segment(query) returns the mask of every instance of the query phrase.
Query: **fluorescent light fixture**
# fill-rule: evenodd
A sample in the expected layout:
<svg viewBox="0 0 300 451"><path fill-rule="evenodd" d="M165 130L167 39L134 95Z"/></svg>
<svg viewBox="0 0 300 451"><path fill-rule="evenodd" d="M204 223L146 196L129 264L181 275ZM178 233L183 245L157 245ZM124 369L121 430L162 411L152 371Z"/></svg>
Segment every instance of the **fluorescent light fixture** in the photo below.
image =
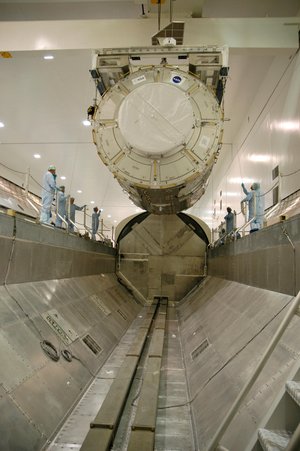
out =
<svg viewBox="0 0 300 451"><path fill-rule="evenodd" d="M46 60L53 60L54 58L54 56L52 55L44 55L43 59L44 58Z"/></svg>
<svg viewBox="0 0 300 451"><path fill-rule="evenodd" d="M92 200L92 201L89 202L92 204L94 204L96 202Z"/></svg>
<svg viewBox="0 0 300 451"><path fill-rule="evenodd" d="M258 154L254 154L249 156L248 155L248 160L254 162L267 162L271 160L271 156L269 155Z"/></svg>
<svg viewBox="0 0 300 451"><path fill-rule="evenodd" d="M227 181L229 181L229 183L236 184L240 184L242 183L246 184L250 183L251 184L255 181L252 179L248 178L234 177L236 178L231 178Z"/></svg>
<svg viewBox="0 0 300 451"><path fill-rule="evenodd" d="M35 154L32 156L36 159L40 159L41 157L41 155L39 154Z"/></svg>
<svg viewBox="0 0 300 451"><path fill-rule="evenodd" d="M234 192L223 192L223 196L232 197L240 197L240 193Z"/></svg>
<svg viewBox="0 0 300 451"><path fill-rule="evenodd" d="M77 190L77 193L81 194L82 192L82 190Z"/></svg>
<svg viewBox="0 0 300 451"><path fill-rule="evenodd" d="M289 131L295 131L300 130L300 122L291 120L292 121L274 121L270 126L271 131L274 127L276 130Z"/></svg>
<svg viewBox="0 0 300 451"><path fill-rule="evenodd" d="M88 120L84 120L83 119L82 124L87 127L91 125L91 122Z"/></svg>
<svg viewBox="0 0 300 451"><path fill-rule="evenodd" d="M61 176L60 179L62 180L66 180L66 177L65 176Z"/></svg>
<svg viewBox="0 0 300 451"><path fill-rule="evenodd" d="M3 128L5 125L3 122L0 122L0 128Z"/></svg>
<svg viewBox="0 0 300 451"><path fill-rule="evenodd" d="M109 214L106 216L109 218L111 218L111 215Z"/></svg>

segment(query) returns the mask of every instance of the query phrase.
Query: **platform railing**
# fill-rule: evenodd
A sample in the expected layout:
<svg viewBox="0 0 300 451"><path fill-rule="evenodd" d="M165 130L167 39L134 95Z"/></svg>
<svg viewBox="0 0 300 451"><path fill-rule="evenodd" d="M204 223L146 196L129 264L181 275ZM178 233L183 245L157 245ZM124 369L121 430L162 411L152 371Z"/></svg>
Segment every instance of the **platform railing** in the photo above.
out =
<svg viewBox="0 0 300 451"><path fill-rule="evenodd" d="M62 216L59 214L58 201L58 197L56 194L55 205L55 212L57 217L65 224L66 228L67 231L68 227L68 223L66 219L64 219L66 218Z"/></svg>
<svg viewBox="0 0 300 451"><path fill-rule="evenodd" d="M207 451L215 451L220 450L220 442L230 424L249 391L250 391L271 355L278 342L290 323L291 320L298 309L300 304L300 290L297 295L293 300L290 307L281 323L264 353L261 359L249 380L244 386L239 395L228 412L215 434Z"/></svg>

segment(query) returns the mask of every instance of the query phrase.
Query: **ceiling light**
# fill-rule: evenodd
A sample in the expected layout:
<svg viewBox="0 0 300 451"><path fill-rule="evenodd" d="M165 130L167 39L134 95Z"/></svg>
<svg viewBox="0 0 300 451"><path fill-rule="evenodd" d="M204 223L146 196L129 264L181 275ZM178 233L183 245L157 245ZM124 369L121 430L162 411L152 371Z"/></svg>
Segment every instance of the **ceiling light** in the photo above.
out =
<svg viewBox="0 0 300 451"><path fill-rule="evenodd" d="M232 197L240 197L240 193L234 192L223 192L223 196Z"/></svg>
<svg viewBox="0 0 300 451"><path fill-rule="evenodd" d="M60 179L62 180L66 180L66 177L65 176L61 176Z"/></svg>
<svg viewBox="0 0 300 451"><path fill-rule="evenodd" d="M34 154L33 157L37 159L40 159L41 157L41 155L39 154Z"/></svg>
<svg viewBox="0 0 300 451"><path fill-rule="evenodd" d="M96 202L94 201L90 201L91 204L94 204Z"/></svg>
<svg viewBox="0 0 300 451"><path fill-rule="evenodd" d="M111 218L111 215L109 214L106 216L109 218Z"/></svg>
<svg viewBox="0 0 300 451"><path fill-rule="evenodd" d="M90 126L91 124L92 123L88 120L83 120L82 122L84 126Z"/></svg>
<svg viewBox="0 0 300 451"><path fill-rule="evenodd" d="M43 59L44 58L46 60L53 60L54 58L54 56L52 55L44 55Z"/></svg>
<svg viewBox="0 0 300 451"><path fill-rule="evenodd" d="M77 190L77 193L81 194L82 192L82 190Z"/></svg>
<svg viewBox="0 0 300 451"><path fill-rule="evenodd" d="M248 160L254 162L267 162L271 160L271 156L270 155L254 154L249 156L248 155Z"/></svg>
<svg viewBox="0 0 300 451"><path fill-rule="evenodd" d="M249 183L253 183L254 181L254 180L249 178L233 177L235 178L231 178L227 181L229 181L229 183L236 184L241 184L243 182L245 184Z"/></svg>
<svg viewBox="0 0 300 451"><path fill-rule="evenodd" d="M112 221L115 223L117 223L117 220Z"/></svg>
<svg viewBox="0 0 300 451"><path fill-rule="evenodd" d="M277 130L290 131L296 131L300 129L300 122L291 120L292 121L275 121L271 124L270 128L272 131L273 127Z"/></svg>
<svg viewBox="0 0 300 451"><path fill-rule="evenodd" d="M0 122L0 128L3 128L5 125L3 122Z"/></svg>

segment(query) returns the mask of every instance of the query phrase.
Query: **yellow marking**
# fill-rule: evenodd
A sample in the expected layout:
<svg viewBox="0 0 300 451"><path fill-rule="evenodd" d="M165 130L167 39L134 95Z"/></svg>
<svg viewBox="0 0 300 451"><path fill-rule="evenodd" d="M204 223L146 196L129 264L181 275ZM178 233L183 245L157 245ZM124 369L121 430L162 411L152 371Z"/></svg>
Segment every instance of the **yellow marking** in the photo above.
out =
<svg viewBox="0 0 300 451"><path fill-rule="evenodd" d="M157 162L158 161L154 160L153 165L153 170L154 178L158 177L157 176Z"/></svg>
<svg viewBox="0 0 300 451"><path fill-rule="evenodd" d="M120 151L111 161L111 163L116 165L117 164L118 164L121 159L125 157L125 155L123 151Z"/></svg>
<svg viewBox="0 0 300 451"><path fill-rule="evenodd" d="M189 159L196 163L199 163L197 162L201 161L196 155L192 153L192 151L186 148L185 150L184 148L184 152Z"/></svg>
<svg viewBox="0 0 300 451"><path fill-rule="evenodd" d="M9 52L5 51L1 51L0 54L3 58L12 58L12 54Z"/></svg>
<svg viewBox="0 0 300 451"><path fill-rule="evenodd" d="M198 84L194 84L190 87L192 88L189 88L188 93L190 95L194 94L198 89L199 88Z"/></svg>

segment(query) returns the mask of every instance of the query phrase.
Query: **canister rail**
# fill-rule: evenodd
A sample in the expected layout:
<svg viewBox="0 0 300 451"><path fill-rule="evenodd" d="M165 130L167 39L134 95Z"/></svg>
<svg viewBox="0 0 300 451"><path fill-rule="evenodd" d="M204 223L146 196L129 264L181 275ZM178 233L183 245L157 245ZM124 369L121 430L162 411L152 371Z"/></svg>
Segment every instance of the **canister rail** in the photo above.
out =
<svg viewBox="0 0 300 451"><path fill-rule="evenodd" d="M160 375L160 370L163 347L164 334L167 308L166 304L158 306L158 311L156 303L148 308L148 313L138 330L135 339L127 353L125 359L118 372L99 411L94 419L90 424L90 428L81 447L81 451L108 451L112 444L118 428L133 381L136 370L143 353L147 337L151 328L153 328L153 332L149 348L147 362L147 367L144 378L144 382L141 389L135 419L132 426L128 450L133 451L149 451L154 449L154 439ZM145 407L147 412L145 417Z"/></svg>

